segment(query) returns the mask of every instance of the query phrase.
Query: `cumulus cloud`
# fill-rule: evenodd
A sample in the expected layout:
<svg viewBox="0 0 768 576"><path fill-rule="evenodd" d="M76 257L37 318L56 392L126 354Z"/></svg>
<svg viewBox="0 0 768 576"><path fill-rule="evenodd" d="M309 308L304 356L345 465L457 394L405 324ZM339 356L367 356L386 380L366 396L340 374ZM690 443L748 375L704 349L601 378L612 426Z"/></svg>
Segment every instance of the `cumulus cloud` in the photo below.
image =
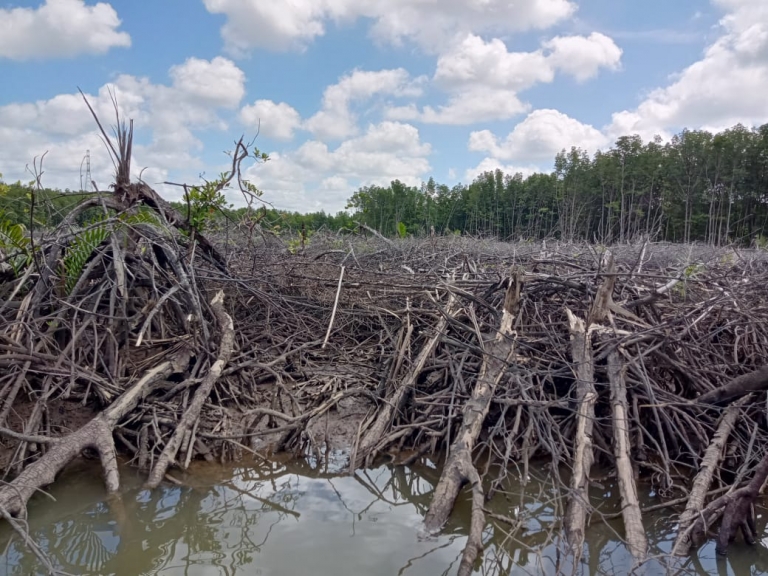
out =
<svg viewBox="0 0 768 576"><path fill-rule="evenodd" d="M494 172L498 169L508 175L521 174L526 177L537 172L541 172L541 168L536 165L521 166L506 164L494 158L484 158L477 166L471 167L465 171L464 176L466 182L472 182L478 176L486 172Z"/></svg>
<svg viewBox="0 0 768 576"><path fill-rule="evenodd" d="M395 120L416 120L426 123L449 125L463 125L512 117L528 110L529 106L518 99L515 92L501 89L486 88L482 86L468 88L458 91L451 95L447 103L436 107L426 106L420 111L414 104L389 108L386 112L387 118Z"/></svg>
<svg viewBox="0 0 768 576"><path fill-rule="evenodd" d="M102 54L115 47L128 47L132 44L129 34L119 30L121 22L114 8L109 4L100 2L92 6L86 5L83 0L47 0L37 8L0 8L0 58L19 60L72 57L83 54Z"/></svg>
<svg viewBox="0 0 768 576"><path fill-rule="evenodd" d="M376 184L387 185L394 179L398 179L410 185L418 185L430 169L429 158L431 146L421 141L418 129L408 124L389 121L369 125L365 134L346 140L333 149L323 142L310 140L294 151L270 154L271 160L265 164L248 168L247 177L279 200L279 207L287 209L305 211L325 208L333 211L341 209L353 191L361 186Z"/></svg>
<svg viewBox="0 0 768 576"><path fill-rule="evenodd" d="M468 124L485 121L507 119L529 110L529 105L520 101L518 94L536 84L553 82L557 72L571 75L581 82L594 77L601 68L616 70L620 66L622 51L610 38L597 32L587 36L560 36L543 43L540 49L528 52L510 52L500 39L485 40L477 35L469 34L439 57L433 81L449 93L448 102L436 108L428 106L420 110L413 105L390 108L387 113L389 118L444 124Z"/></svg>
<svg viewBox="0 0 768 576"><path fill-rule="evenodd" d="M338 83L330 86L324 91L321 109L304 123L304 127L320 139L337 140L357 134L357 117L351 107L355 102L365 101L378 94L400 97L409 96L418 96L421 92L420 84L422 79L412 79L404 68L376 71L366 71L357 69L341 78Z"/></svg>
<svg viewBox="0 0 768 576"><path fill-rule="evenodd" d="M591 126L580 122L556 110L543 109L532 112L502 140L488 130L472 132L469 139L469 150L488 153L495 160L513 160L520 165L538 165L544 163L551 163L557 153L572 146L578 146L591 153L608 144L608 139L603 133Z"/></svg>
<svg viewBox="0 0 768 576"><path fill-rule="evenodd" d="M714 0L714 4L728 11L719 23L721 34L705 51L702 58L679 73L669 85L652 90L636 109L616 112L607 131L613 136L635 132L647 138L657 134L665 134L685 127L718 130L739 123L750 124L768 122L768 100L765 96L768 91L768 4L762 0Z"/></svg>
<svg viewBox="0 0 768 576"><path fill-rule="evenodd" d="M256 101L251 105L244 106L240 113L241 122L253 130L258 130L261 135L278 140L288 141L293 139L294 133L301 125L301 118L299 112L285 102L276 103L270 100L261 99Z"/></svg>
<svg viewBox="0 0 768 576"><path fill-rule="evenodd" d="M577 36L556 37L543 44L545 50L549 51L547 58L549 66L571 75L579 81L584 81L596 76L601 68L615 70L619 68L622 51L611 38L600 33L594 32L587 37Z"/></svg>
<svg viewBox="0 0 768 576"><path fill-rule="evenodd" d="M216 57L210 61L196 58L189 58L183 64L174 66L170 70L169 74L173 81L173 88L189 100L206 106L234 108L239 104L245 93L245 74L232 61L222 57Z"/></svg>
<svg viewBox="0 0 768 576"><path fill-rule="evenodd" d="M199 168L202 163L195 156L204 146L195 133L200 130L225 128L226 124L218 115L217 110L235 108L244 93L245 75L230 61L219 57L211 61L191 59L169 70L170 84L156 84L145 78L128 75L118 76L111 84L102 86L97 93L86 95L103 123L108 124L114 120L113 95L117 98L121 117L135 119L138 138L134 146L134 165L136 170L148 166L153 169L145 177L164 177L172 170L187 172ZM112 179L112 166L92 118L79 94L60 94L49 99L30 103L12 103L0 107L0 141L13 144L0 148L0 173L10 180L27 178L24 167L33 158L47 151L45 185L64 188L77 188L80 184L80 165L86 150L90 150L92 167L97 183L104 186Z"/></svg>
<svg viewBox="0 0 768 576"><path fill-rule="evenodd" d="M554 79L554 72L542 50L527 52L509 52L504 42L496 38L487 41L474 34L468 34L463 40L449 49L438 58L434 79L437 84L447 89L464 87L468 85L481 85L520 91L530 87L537 83L550 82Z"/></svg>
<svg viewBox="0 0 768 576"><path fill-rule="evenodd" d="M301 48L325 32L327 22L350 23L362 18L373 20L371 33L378 41L393 43L412 40L429 50L438 50L454 35L471 31L487 33L504 33L547 28L571 16L576 11L576 4L569 0L484 0L480 2L468 2L464 0L328 0L276 0L269 2L258 0L204 0L205 7L212 13L225 15L226 21L221 32L228 50L241 54L257 47L278 50Z"/></svg>

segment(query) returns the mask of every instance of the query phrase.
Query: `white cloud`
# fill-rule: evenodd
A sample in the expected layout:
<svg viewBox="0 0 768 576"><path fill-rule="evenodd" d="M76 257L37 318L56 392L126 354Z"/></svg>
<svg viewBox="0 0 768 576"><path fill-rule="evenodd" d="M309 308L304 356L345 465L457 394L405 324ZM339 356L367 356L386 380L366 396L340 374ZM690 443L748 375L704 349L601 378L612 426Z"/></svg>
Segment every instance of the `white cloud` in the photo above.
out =
<svg viewBox="0 0 768 576"><path fill-rule="evenodd" d="M293 152L269 154L272 159L265 164L249 168L246 175L258 186L269 193L271 198L278 200L278 207L305 212L323 208L335 211L343 208L351 193L360 186L376 184L387 185L394 179L398 179L410 185L418 185L431 168L428 159L432 146L421 141L417 127L402 123L386 121L376 124L371 124L363 135L346 140L334 149L330 148L324 143L312 140L305 143Z"/></svg>
<svg viewBox="0 0 768 576"><path fill-rule="evenodd" d="M619 68L622 52L612 39L602 34L594 32L587 37L580 36L556 37L544 43L544 48L550 51L547 59L550 66L573 76L579 81L584 81L594 77L598 74L600 68L615 70Z"/></svg>
<svg viewBox="0 0 768 576"><path fill-rule="evenodd" d="M367 100L380 93L399 97L418 96L421 92L420 85L422 79L411 79L406 70L399 68L390 70L366 71L357 69L341 78L338 83L330 86L324 92L321 109L304 123L304 127L320 139L337 140L357 134L357 115L350 109L353 103Z"/></svg>
<svg viewBox="0 0 768 576"><path fill-rule="evenodd" d="M128 47L132 44L129 34L118 30L121 23L114 8L109 4L100 2L92 6L87 6L83 0L47 0L37 8L8 8L0 9L0 57L15 60L24 60L42 58L60 58L76 56L82 54L102 54L115 47Z"/></svg>
<svg viewBox="0 0 768 576"><path fill-rule="evenodd" d="M469 139L469 149L473 151L486 152L493 158L499 160L512 160L521 165L536 165L543 162L550 163L554 160L555 155L563 149L569 149L573 146L581 147L591 153L608 144L608 140L604 134L590 125L584 124L558 111L549 109L541 109L533 112L513 129L502 142L494 134L487 130L472 132Z"/></svg>
<svg viewBox="0 0 768 576"><path fill-rule="evenodd" d="M420 112L414 105L390 108L386 113L389 119L416 120L426 123L449 125L465 125L480 122L506 119L527 111L530 107L519 100L515 92L509 90L486 88L482 86L468 88L458 91L451 95L447 103L437 107L425 106Z"/></svg>
<svg viewBox="0 0 768 576"><path fill-rule="evenodd" d="M405 39L414 41L429 50L439 50L447 40L458 34L473 31L480 33L504 33L547 28L571 16L576 11L576 4L568 0L519 0L513 3L506 0L379 0L275 0L268 2L261 0L204 0L204 4L210 12L227 16L221 32L228 50L241 54L257 47L278 50L301 48L325 32L327 22L348 23L363 18L373 20L371 34L381 42L398 43Z"/></svg>
<svg viewBox="0 0 768 576"><path fill-rule="evenodd" d="M230 109L237 106L244 91L245 76L231 62L222 58L209 61L191 59L169 70L170 84L154 84L147 79L128 75L118 76L112 84L102 86L96 94L86 95L107 131L114 122L113 94L117 99L122 120L135 119L137 139L134 145L134 173L148 165L152 170L145 173L147 179L169 174L171 170L180 170L188 177L194 178L202 164L195 156L204 146L195 134L198 130L226 128L226 124L217 114L218 109ZM48 150L46 158L47 173L43 180L44 185L65 188L78 188L80 184L80 166L86 150L90 150L92 170L97 183L104 187L111 181L113 168L96 129L96 125L79 94L61 94L49 99L30 103L13 103L0 107L0 140L7 145L0 148L0 171L7 180L27 179L24 166L35 157Z"/></svg>
<svg viewBox="0 0 768 576"><path fill-rule="evenodd" d="M647 138L657 133L662 134L685 127L718 130L740 123L749 124L768 122L768 100L765 96L768 91L768 4L763 0L713 0L715 4L729 11L718 23L722 34L705 51L702 58L679 73L668 86L653 90L635 110L625 110L614 114L612 123L606 130L613 136L636 133Z"/></svg>
<svg viewBox="0 0 768 576"><path fill-rule="evenodd" d="M256 100L252 105L244 106L240 113L240 119L246 126L253 130L258 130L260 134L268 138L287 141L293 139L294 133L301 125L301 117L295 109L286 103L276 103L270 100Z"/></svg>
<svg viewBox="0 0 768 576"><path fill-rule="evenodd" d="M216 57L211 61L195 58L189 58L183 64L174 66L170 70L169 74L173 81L173 88L191 101L207 106L233 108L239 104L245 93L245 74L232 61L222 57Z"/></svg>
<svg viewBox="0 0 768 576"><path fill-rule="evenodd" d="M447 89L465 87L469 85L481 85L520 91L542 82L552 82L555 73L541 50L530 52L509 52L504 42L499 39L486 40L473 34L468 34L463 40L441 55L438 60L434 79L437 84Z"/></svg>
<svg viewBox="0 0 768 576"><path fill-rule="evenodd" d="M596 75L601 68L615 69L619 67L622 51L609 37L594 32L589 37L579 36L557 37L542 44L542 48L529 52L510 52L500 39L487 40L470 33L439 57L433 80L437 85L448 91L449 97L447 104L436 108L428 106L421 111L414 105L394 107L387 111L388 118L454 125L507 119L529 110L530 106L519 99L518 93L539 83L551 83L557 72L571 75L581 82Z"/></svg>
<svg viewBox="0 0 768 576"><path fill-rule="evenodd" d="M495 172L498 168L506 175L514 175L519 173L526 177L537 172L542 172L541 168L536 165L521 166L505 164L497 159L491 158L484 158L477 166L466 169L464 176L467 183L471 182L478 176L486 172Z"/></svg>

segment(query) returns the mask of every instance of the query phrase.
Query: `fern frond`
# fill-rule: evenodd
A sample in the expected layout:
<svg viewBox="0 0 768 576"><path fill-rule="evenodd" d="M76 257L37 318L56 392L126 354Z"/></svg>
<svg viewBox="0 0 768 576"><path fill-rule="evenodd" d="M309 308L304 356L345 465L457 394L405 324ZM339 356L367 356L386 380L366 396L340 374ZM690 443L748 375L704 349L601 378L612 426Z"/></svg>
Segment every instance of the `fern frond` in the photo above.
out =
<svg viewBox="0 0 768 576"><path fill-rule="evenodd" d="M99 245L110 236L111 230L106 226L96 227L86 230L79 234L69 246L66 251L63 260L65 279L65 287L68 294L72 291L80 278L86 263Z"/></svg>
<svg viewBox="0 0 768 576"><path fill-rule="evenodd" d="M4 214L0 211L0 253L4 259L8 262L13 270L14 275L18 276L23 269L31 262L30 238L24 225L22 224L15 224L4 218Z"/></svg>

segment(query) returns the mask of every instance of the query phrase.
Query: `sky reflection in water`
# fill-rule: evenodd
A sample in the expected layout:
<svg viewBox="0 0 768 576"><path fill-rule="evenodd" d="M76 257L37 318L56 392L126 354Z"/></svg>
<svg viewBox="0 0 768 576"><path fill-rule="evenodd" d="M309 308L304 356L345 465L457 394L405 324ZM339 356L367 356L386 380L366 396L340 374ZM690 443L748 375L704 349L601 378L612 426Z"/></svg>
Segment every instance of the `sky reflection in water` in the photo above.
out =
<svg viewBox="0 0 768 576"><path fill-rule="evenodd" d="M30 527L34 538L62 570L74 574L152 574L196 576L250 574L266 576L355 574L378 576L401 574L410 576L455 574L469 525L469 502L463 498L444 533L436 538L422 538L419 533L438 472L429 462L408 468L386 466L358 473L353 477L321 473L302 463L267 463L223 469L217 466L197 465L185 479L185 486L165 486L151 493L140 489L140 476L124 469L124 487L120 499L107 499L96 467L83 463L68 471L51 490L57 502L39 496L30 507ZM521 485L509 483L488 505L491 512L519 519L522 528L513 535L510 525L491 520L484 534L486 547L476 568L478 574L493 575L571 573L571 568L558 553L556 492L544 469L535 472L541 479L529 481L523 498ZM768 574L768 553L762 545L752 549L738 543L727 560L717 560L711 544L702 548L697 556L676 567L679 574ZM583 574L628 574L632 563L615 530L621 531L620 520L607 526L595 521L588 534ZM34 558L4 524L0 526L0 575L45 574ZM666 512L644 518L654 555L669 551L674 533L674 516ZM593 501L606 515L619 510L611 486L593 492ZM676 573L667 565L651 563L637 574Z"/></svg>

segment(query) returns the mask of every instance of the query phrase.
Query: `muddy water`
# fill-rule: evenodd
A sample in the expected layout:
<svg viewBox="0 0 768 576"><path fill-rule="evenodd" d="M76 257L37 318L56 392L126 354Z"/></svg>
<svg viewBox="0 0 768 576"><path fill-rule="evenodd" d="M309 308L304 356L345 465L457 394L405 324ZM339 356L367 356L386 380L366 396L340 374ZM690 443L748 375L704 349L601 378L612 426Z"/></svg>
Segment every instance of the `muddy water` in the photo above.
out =
<svg viewBox="0 0 768 576"><path fill-rule="evenodd" d="M55 501L40 495L30 505L30 532L58 569L71 574L164 575L318 575L455 575L469 525L469 502L462 500L442 536L424 539L419 532L439 472L428 460L413 467L382 467L349 477L320 472L303 463L264 463L228 468L198 465L177 486L167 485L153 492L142 491L139 478L128 469L124 470L124 486L119 498L106 498L98 469L89 463L74 464L50 490ZM518 521L517 527L491 519L484 535L485 548L476 566L476 574L492 575L573 573L558 553L558 500L550 470L534 469L526 487L509 479L489 505L489 511ZM635 573L651 574L768 574L768 550L761 545L754 548L736 544L727 560L716 559L711 543L682 564L670 565L667 560L654 561ZM632 565L618 536L622 527L618 520L607 525L594 521L588 532L585 558L577 573L627 575ZM0 575L45 574L45 570L4 523L0 525ZM653 555L663 556L670 548L674 533L674 517L666 511L644 517ZM602 514L616 513L615 489L607 478L591 495ZM655 503L651 495L645 494L643 506ZM760 509L760 529L765 530L764 510Z"/></svg>

